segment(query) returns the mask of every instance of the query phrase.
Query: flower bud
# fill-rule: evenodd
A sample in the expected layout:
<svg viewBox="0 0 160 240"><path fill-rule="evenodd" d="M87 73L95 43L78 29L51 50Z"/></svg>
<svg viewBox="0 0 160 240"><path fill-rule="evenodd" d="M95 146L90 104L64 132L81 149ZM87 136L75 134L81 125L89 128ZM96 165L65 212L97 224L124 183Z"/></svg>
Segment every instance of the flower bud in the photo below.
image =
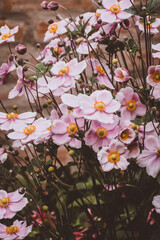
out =
<svg viewBox="0 0 160 240"><path fill-rule="evenodd" d="M22 45L23 44L19 44L15 47L15 51L19 54L22 55L26 53L27 51L27 50L26 46Z"/></svg>
<svg viewBox="0 0 160 240"><path fill-rule="evenodd" d="M48 206L47 205L43 205L42 208L43 211L48 211Z"/></svg>
<svg viewBox="0 0 160 240"><path fill-rule="evenodd" d="M48 169L49 174L50 173L54 171L54 167L52 166L51 165Z"/></svg>
<svg viewBox="0 0 160 240"><path fill-rule="evenodd" d="M84 40L82 38L78 38L76 41L76 44L78 45Z"/></svg>
<svg viewBox="0 0 160 240"><path fill-rule="evenodd" d="M109 40L112 42L115 42L117 39L118 38L114 35L112 35Z"/></svg>
<svg viewBox="0 0 160 240"><path fill-rule="evenodd" d="M53 101L51 100L53 99L48 99L47 103L50 105L50 103L51 105Z"/></svg>
<svg viewBox="0 0 160 240"><path fill-rule="evenodd" d="M26 190L26 188L22 187L21 186L18 190L18 191L20 194L24 194Z"/></svg>
<svg viewBox="0 0 160 240"><path fill-rule="evenodd" d="M55 20L51 19L49 20L48 21L49 25L50 24L54 23L54 21Z"/></svg>
<svg viewBox="0 0 160 240"><path fill-rule="evenodd" d="M75 152L72 150L71 150L68 152L69 156L73 156Z"/></svg>
<svg viewBox="0 0 160 240"><path fill-rule="evenodd" d="M37 43L36 46L38 48L40 48L40 43Z"/></svg>
<svg viewBox="0 0 160 240"><path fill-rule="evenodd" d="M129 28L131 25L131 23L129 19L124 19L126 20L123 20L120 24L123 29L129 29Z"/></svg>
<svg viewBox="0 0 160 240"><path fill-rule="evenodd" d="M19 65L23 65L24 60L22 59L24 58L19 58L18 57L17 62Z"/></svg>
<svg viewBox="0 0 160 240"><path fill-rule="evenodd" d="M53 11L54 11L58 10L59 6L58 2L54 1L51 2L47 5L48 9L52 10Z"/></svg>
<svg viewBox="0 0 160 240"><path fill-rule="evenodd" d="M9 57L9 60L12 61L14 60L14 55L12 53Z"/></svg>
<svg viewBox="0 0 160 240"><path fill-rule="evenodd" d="M112 62L112 64L116 64L118 61L118 59L113 59Z"/></svg>
<svg viewBox="0 0 160 240"><path fill-rule="evenodd" d="M48 1L44 1L41 3L41 7L45 10L49 9L48 8L48 3L49 5Z"/></svg>
<svg viewBox="0 0 160 240"><path fill-rule="evenodd" d="M97 22L99 25L102 24L102 20L100 19L98 19Z"/></svg>
<svg viewBox="0 0 160 240"><path fill-rule="evenodd" d="M13 105L13 110L17 110L18 106L17 105Z"/></svg>
<svg viewBox="0 0 160 240"><path fill-rule="evenodd" d="M25 73L28 69L28 67L26 66L25 67L24 65L23 70Z"/></svg>
<svg viewBox="0 0 160 240"><path fill-rule="evenodd" d="M64 47L65 46L65 42L63 41L59 41L58 43L58 47Z"/></svg>
<svg viewBox="0 0 160 240"><path fill-rule="evenodd" d="M102 1L100 0L96 3L99 3L97 4L101 6L102 5Z"/></svg>

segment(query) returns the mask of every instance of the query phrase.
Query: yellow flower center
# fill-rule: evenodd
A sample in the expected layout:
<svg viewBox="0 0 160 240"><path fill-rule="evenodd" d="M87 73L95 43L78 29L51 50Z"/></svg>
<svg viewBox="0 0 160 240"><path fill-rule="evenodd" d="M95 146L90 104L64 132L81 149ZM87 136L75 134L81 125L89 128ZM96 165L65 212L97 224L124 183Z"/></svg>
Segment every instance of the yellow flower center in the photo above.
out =
<svg viewBox="0 0 160 240"><path fill-rule="evenodd" d="M158 147L157 152L157 156L160 157L160 147Z"/></svg>
<svg viewBox="0 0 160 240"><path fill-rule="evenodd" d="M97 129L96 132L97 136L100 138L105 138L107 136L108 132L108 130L106 129L107 128L101 127Z"/></svg>
<svg viewBox="0 0 160 240"><path fill-rule="evenodd" d="M10 31L9 33L6 33L2 35L2 40L7 40L5 39L10 38L11 34Z"/></svg>
<svg viewBox="0 0 160 240"><path fill-rule="evenodd" d="M6 233L8 234L12 234L17 232L18 231L18 227L15 225L16 226L12 226L6 227Z"/></svg>
<svg viewBox="0 0 160 240"><path fill-rule="evenodd" d="M52 24L49 28L49 32L51 33L55 33L58 28L57 24Z"/></svg>
<svg viewBox="0 0 160 240"><path fill-rule="evenodd" d="M120 140L124 140L128 139L129 135L129 131L127 130L126 130L122 132L120 138L122 139Z"/></svg>
<svg viewBox="0 0 160 240"><path fill-rule="evenodd" d="M132 111L134 111L136 108L136 102L133 100L129 100L128 102L127 100L126 106L127 110Z"/></svg>
<svg viewBox="0 0 160 240"><path fill-rule="evenodd" d="M96 18L100 17L101 14L96 12L95 13L95 17L98 17Z"/></svg>
<svg viewBox="0 0 160 240"><path fill-rule="evenodd" d="M59 75L64 75L68 73L69 71L69 67L67 66L64 67L59 70Z"/></svg>
<svg viewBox="0 0 160 240"><path fill-rule="evenodd" d="M0 199L0 207L7 207L9 205L10 201L11 200L7 197L3 197L5 198Z"/></svg>
<svg viewBox="0 0 160 240"><path fill-rule="evenodd" d="M108 160L112 163L116 163L120 161L120 153L117 151L111 151L108 155Z"/></svg>
<svg viewBox="0 0 160 240"><path fill-rule="evenodd" d="M152 23L148 23L147 21L146 28L150 29L148 28L152 28ZM141 23L143 26L144 28L144 23Z"/></svg>
<svg viewBox="0 0 160 240"><path fill-rule="evenodd" d="M32 134L36 129L37 128L33 125L30 125L26 127L25 128L23 132L27 135Z"/></svg>
<svg viewBox="0 0 160 240"><path fill-rule="evenodd" d="M47 129L50 131L52 131L53 124L53 120L51 123L51 126Z"/></svg>
<svg viewBox="0 0 160 240"><path fill-rule="evenodd" d="M121 72L120 76L121 80L123 80L124 76L122 72Z"/></svg>
<svg viewBox="0 0 160 240"><path fill-rule="evenodd" d="M101 102L95 102L94 107L95 109L101 111L105 111L106 107L106 104L104 102L100 101Z"/></svg>
<svg viewBox="0 0 160 240"><path fill-rule="evenodd" d="M8 114L5 116L9 119L16 119L18 116L19 115L12 112Z"/></svg>
<svg viewBox="0 0 160 240"><path fill-rule="evenodd" d="M71 135L73 135L77 133L78 129L77 125L74 123L72 123L68 125L67 128L67 132Z"/></svg>
<svg viewBox="0 0 160 240"><path fill-rule="evenodd" d="M140 131L138 130L140 130L140 126L138 125L136 125L131 123L129 126L131 128L134 130Z"/></svg>
<svg viewBox="0 0 160 240"><path fill-rule="evenodd" d="M57 47L54 48L54 52L58 54L62 53L61 52L61 48L57 46Z"/></svg>
<svg viewBox="0 0 160 240"><path fill-rule="evenodd" d="M110 11L114 13L118 13L122 10L121 9L120 5L115 5L117 4L113 5L110 7Z"/></svg>
<svg viewBox="0 0 160 240"><path fill-rule="evenodd" d="M160 72L158 71L156 71L152 76L153 81L157 83L160 82Z"/></svg>
<svg viewBox="0 0 160 240"><path fill-rule="evenodd" d="M101 66L97 66L96 68L99 73L103 75L105 74L105 72L103 68Z"/></svg>

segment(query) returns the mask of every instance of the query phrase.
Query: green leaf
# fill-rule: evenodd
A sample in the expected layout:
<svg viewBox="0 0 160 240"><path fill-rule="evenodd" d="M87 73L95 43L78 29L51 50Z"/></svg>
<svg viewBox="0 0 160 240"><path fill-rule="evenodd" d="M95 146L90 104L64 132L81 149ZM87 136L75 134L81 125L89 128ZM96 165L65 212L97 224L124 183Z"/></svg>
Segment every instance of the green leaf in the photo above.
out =
<svg viewBox="0 0 160 240"><path fill-rule="evenodd" d="M139 15L139 12L135 9L137 8L131 7L130 8L123 10L126 12L130 13L134 15Z"/></svg>
<svg viewBox="0 0 160 240"><path fill-rule="evenodd" d="M92 77L91 75L90 80L92 84L97 84L97 78L93 76Z"/></svg>
<svg viewBox="0 0 160 240"><path fill-rule="evenodd" d="M159 5L160 1L158 0L152 0L148 3L149 11L154 11L157 7L158 9Z"/></svg>
<svg viewBox="0 0 160 240"><path fill-rule="evenodd" d="M43 76L45 73L51 69L51 67L46 66L42 63L39 63L36 67L35 73L38 78Z"/></svg>

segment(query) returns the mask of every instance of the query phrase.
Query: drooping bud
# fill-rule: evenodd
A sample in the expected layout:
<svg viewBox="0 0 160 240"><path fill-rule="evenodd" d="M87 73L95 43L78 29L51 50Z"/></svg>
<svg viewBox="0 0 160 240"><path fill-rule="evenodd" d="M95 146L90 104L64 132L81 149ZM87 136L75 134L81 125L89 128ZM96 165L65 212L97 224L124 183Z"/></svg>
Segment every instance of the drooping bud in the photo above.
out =
<svg viewBox="0 0 160 240"><path fill-rule="evenodd" d="M54 1L51 2L47 5L48 9L52 10L53 11L57 11L59 7L59 6L58 2Z"/></svg>
<svg viewBox="0 0 160 240"><path fill-rule="evenodd" d="M58 47L64 47L65 46L65 42L63 41L59 41L58 43Z"/></svg>
<svg viewBox="0 0 160 240"><path fill-rule="evenodd" d="M19 44L15 47L15 51L19 54L22 55L26 53L27 51L27 50L26 46L22 45L23 44Z"/></svg>
<svg viewBox="0 0 160 240"><path fill-rule="evenodd" d="M131 23L129 19L124 19L126 20L123 20L120 24L123 29L129 29L129 28L131 25Z"/></svg>
<svg viewBox="0 0 160 240"><path fill-rule="evenodd" d="M41 3L41 7L45 10L48 10L48 6L49 2L48 1L44 1Z"/></svg>
<svg viewBox="0 0 160 240"><path fill-rule="evenodd" d="M18 191L20 194L24 194L26 190L26 188L22 187L21 186L18 190Z"/></svg>
<svg viewBox="0 0 160 240"><path fill-rule="evenodd" d="M114 35L112 35L109 40L112 42L115 42L117 39L118 38Z"/></svg>
<svg viewBox="0 0 160 240"><path fill-rule="evenodd" d="M48 21L49 25L50 24L54 23L54 21L55 20L51 19L49 20Z"/></svg>

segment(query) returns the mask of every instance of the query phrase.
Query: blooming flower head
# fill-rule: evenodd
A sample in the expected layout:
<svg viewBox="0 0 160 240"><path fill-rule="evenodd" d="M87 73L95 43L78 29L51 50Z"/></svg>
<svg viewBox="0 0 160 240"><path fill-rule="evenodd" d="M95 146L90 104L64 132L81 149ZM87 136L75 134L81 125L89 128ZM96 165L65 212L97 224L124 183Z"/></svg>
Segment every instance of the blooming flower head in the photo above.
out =
<svg viewBox="0 0 160 240"><path fill-rule="evenodd" d="M154 196L152 203L155 208L155 210L159 215L160 213L160 195L155 195L157 196Z"/></svg>
<svg viewBox="0 0 160 240"><path fill-rule="evenodd" d="M113 116L114 114L113 113L119 110L120 106L120 103L117 101L113 99L111 92L110 92L106 90L98 90L94 92L89 96L86 95L82 95L81 98L81 108L84 114L84 118L87 119L92 120L96 120L105 123L113 123L114 121Z"/></svg>
<svg viewBox="0 0 160 240"><path fill-rule="evenodd" d="M68 24L67 20L68 22L67 18L66 20L63 20L59 22L55 22L49 25L48 30L45 34L44 42L47 42L54 38L58 37L58 36L67 32L66 25Z"/></svg>
<svg viewBox="0 0 160 240"><path fill-rule="evenodd" d="M140 152L139 143L135 141L134 141L127 146L127 147L129 151L128 156L128 158L137 158L139 156Z"/></svg>
<svg viewBox="0 0 160 240"><path fill-rule="evenodd" d="M158 86L156 85L160 86L160 65L156 65L158 66L151 66L148 68L148 72L147 81L152 87Z"/></svg>
<svg viewBox="0 0 160 240"><path fill-rule="evenodd" d="M31 124L33 125L21 124L14 126L14 132L8 134L8 136L10 139L17 140L22 140L20 141L24 144L34 141L35 144L37 144L36 142L38 138L41 138L41 136L49 132L48 127L49 129L51 125L51 121L43 118L40 118L38 119Z"/></svg>
<svg viewBox="0 0 160 240"><path fill-rule="evenodd" d="M59 120L55 120L53 125L53 129L52 130L54 134L52 138L54 143L58 145L62 145L68 143L70 147L76 148L80 148L81 146L81 141L76 138L69 137L72 136L77 136L79 130L83 130L84 126L84 119L78 119L76 121L72 114L71 112L69 115L64 116Z"/></svg>
<svg viewBox="0 0 160 240"><path fill-rule="evenodd" d="M20 66L18 66L17 70L16 68L18 78L16 84L16 85L9 93L9 94L8 98L10 99L14 98L19 95L20 96L24 94L24 89L23 85L24 75L23 68Z"/></svg>
<svg viewBox="0 0 160 240"><path fill-rule="evenodd" d="M51 79L53 80L48 83L48 86L51 91L52 91L55 96L59 96L70 89L70 88L74 87L75 83L75 79L77 79L81 76L79 74L83 72L83 71L87 66L86 62L85 60L80 62L77 61L77 59L74 59L67 63L63 62L65 61L60 61L58 62L52 67L51 72L56 76Z"/></svg>
<svg viewBox="0 0 160 240"><path fill-rule="evenodd" d="M145 148L142 152L138 157L137 160L137 164L141 167L146 167L146 170L148 175L153 177L154 178L157 176L160 170L160 138L158 137L153 136L149 136L145 139L144 144Z"/></svg>
<svg viewBox="0 0 160 240"><path fill-rule="evenodd" d="M118 22L120 22L132 16L133 15L124 11L124 10L131 7L132 5L130 1L128 0L116 1L118 0L103 0L102 2L105 9L98 9L97 12L101 14L101 17L102 21L109 23Z"/></svg>
<svg viewBox="0 0 160 240"><path fill-rule="evenodd" d="M75 118L79 118L83 117L83 112L81 108L80 107L80 103L82 94L80 94L77 96L70 94L65 93L65 95L64 93L61 97L61 99L64 104L62 107L63 107L62 112L64 108L64 110L66 110L66 106L65 108L64 105L69 107L71 109L67 109L67 113L73 112L72 113Z"/></svg>
<svg viewBox="0 0 160 240"><path fill-rule="evenodd" d="M137 115L142 116L144 116L146 111L146 107L140 101L139 97L137 93L134 93L133 89L130 87L125 87L127 88L123 88L117 93L116 98L121 104L120 113L121 111L121 118L124 119L133 120L135 119Z"/></svg>
<svg viewBox="0 0 160 240"><path fill-rule="evenodd" d="M129 164L129 163L126 158L127 158L128 152L128 151L125 145L121 142L115 139L113 139L110 143L108 147L104 147L98 152L97 156L103 170L103 171L108 172L112 170L113 169L117 169L126 170Z"/></svg>
<svg viewBox="0 0 160 240"><path fill-rule="evenodd" d="M20 194L17 189L15 192L13 192L7 193L6 191L2 190L0 190L0 219L7 218L11 219L12 218L15 216L17 212L22 210L27 204L28 202L27 198L24 197L24 194Z"/></svg>
<svg viewBox="0 0 160 240"><path fill-rule="evenodd" d="M103 68L100 63L97 59L91 59L87 61L89 62L88 63L91 68L93 68L94 72L98 72L96 73L98 74L96 78L98 80L98 84L100 85L104 85L109 88L111 89L115 89L114 88L111 82L110 82L112 78L111 75L109 67L105 64L103 64Z"/></svg>
<svg viewBox="0 0 160 240"><path fill-rule="evenodd" d="M124 82L128 81L130 76L129 77L129 73L128 70L127 70L123 68L116 68L114 74L115 72L114 80L118 82Z"/></svg>
<svg viewBox="0 0 160 240"><path fill-rule="evenodd" d="M7 113L8 114L1 112L0 113L0 128L1 130L5 130L8 131L12 129L17 125L17 126L21 123L31 123L33 122L36 115L36 112L26 112L21 114L13 113L15 112Z"/></svg>
<svg viewBox="0 0 160 240"><path fill-rule="evenodd" d="M11 226L6 226L2 224L0 224L0 238L4 240L19 240L23 239L32 231L32 227L31 225L27 227L27 225L26 221L23 221L15 220Z"/></svg>
<svg viewBox="0 0 160 240"><path fill-rule="evenodd" d="M7 157L8 155L5 148L1 147L0 150L0 162L3 163L7 160Z"/></svg>
<svg viewBox="0 0 160 240"><path fill-rule="evenodd" d="M153 58L159 58L160 60L160 43L156 44L152 44L152 49L158 52L155 53L152 53Z"/></svg>
<svg viewBox="0 0 160 240"><path fill-rule="evenodd" d="M136 135L135 131L131 128L127 127L129 128L126 128L122 129L119 135L119 137L120 141L121 141L126 144L130 144L135 139Z"/></svg>
<svg viewBox="0 0 160 240"><path fill-rule="evenodd" d="M155 21L152 21L153 18L151 18L147 17L146 26L146 30L148 27L148 33L155 34L157 34L159 32L157 28L160 26L160 19L158 18L155 19ZM145 31L144 28L144 21L142 17L141 19L138 15L137 18L136 25L139 27L140 31L144 32Z"/></svg>
<svg viewBox="0 0 160 240"><path fill-rule="evenodd" d="M91 126L89 130L85 135L85 141L86 145L92 146L93 150L96 152L98 152L100 147L103 147L108 146L112 139L116 137L118 134L120 130L119 125L118 127L119 120L118 116L114 116L114 122L110 124L102 123L98 121L92 121Z"/></svg>
<svg viewBox="0 0 160 240"><path fill-rule="evenodd" d="M14 42L15 40L14 34L18 32L18 26L14 27L16 28L10 29L9 28L6 24L4 27L3 25L0 29L0 34L1 32L0 39L0 44L7 42Z"/></svg>
<svg viewBox="0 0 160 240"><path fill-rule="evenodd" d="M7 78L9 73L15 70L15 65L14 61L10 61L9 59L8 64L7 63L3 63L1 67L0 68L0 85L5 83L7 82Z"/></svg>

